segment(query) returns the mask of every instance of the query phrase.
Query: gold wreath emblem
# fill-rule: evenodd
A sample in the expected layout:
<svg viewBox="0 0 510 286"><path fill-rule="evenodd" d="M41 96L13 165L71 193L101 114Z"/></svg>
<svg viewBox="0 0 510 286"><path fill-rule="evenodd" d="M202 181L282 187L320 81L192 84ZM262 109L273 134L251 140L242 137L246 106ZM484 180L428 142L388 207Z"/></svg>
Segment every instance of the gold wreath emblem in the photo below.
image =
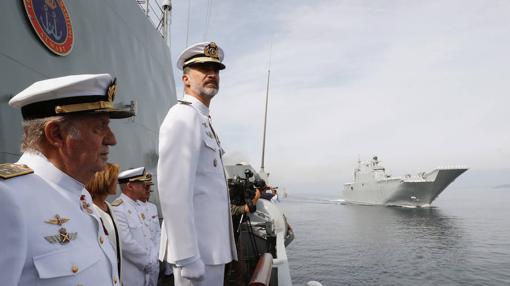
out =
<svg viewBox="0 0 510 286"><path fill-rule="evenodd" d="M206 56L218 59L218 51L217 53L218 48L216 44L217 43L211 42L204 48L204 53Z"/></svg>
<svg viewBox="0 0 510 286"><path fill-rule="evenodd" d="M113 103L116 92L117 86L116 82L116 78L115 77L113 81L108 88L107 94L108 96L108 101Z"/></svg>

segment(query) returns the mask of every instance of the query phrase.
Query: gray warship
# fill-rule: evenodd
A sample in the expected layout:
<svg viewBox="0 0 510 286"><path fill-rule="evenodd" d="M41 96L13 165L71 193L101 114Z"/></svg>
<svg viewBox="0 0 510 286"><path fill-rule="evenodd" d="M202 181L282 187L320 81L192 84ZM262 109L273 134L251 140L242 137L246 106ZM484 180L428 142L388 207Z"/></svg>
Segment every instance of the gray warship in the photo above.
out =
<svg viewBox="0 0 510 286"><path fill-rule="evenodd" d="M375 155L372 160L368 162L358 162L358 166L354 172L354 182L346 183L343 190L342 195L345 202L354 204L377 205L408 207L430 207L432 203L454 180L469 168L462 166L439 167L429 172L422 172L413 176L409 174L402 177L393 177L386 173L386 169L379 163L381 163Z"/></svg>

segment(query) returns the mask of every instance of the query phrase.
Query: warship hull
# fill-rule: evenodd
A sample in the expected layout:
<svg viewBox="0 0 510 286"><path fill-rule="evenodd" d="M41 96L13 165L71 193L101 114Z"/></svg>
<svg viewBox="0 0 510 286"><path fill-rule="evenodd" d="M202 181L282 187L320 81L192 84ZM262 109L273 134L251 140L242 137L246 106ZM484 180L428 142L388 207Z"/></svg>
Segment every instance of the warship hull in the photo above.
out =
<svg viewBox="0 0 510 286"><path fill-rule="evenodd" d="M374 172L366 173L354 182L345 184L342 194L343 198L346 203L370 205L398 206L407 207L430 207L433 201L459 176L467 170L467 168L459 167L452 167L450 168L439 168L427 173L422 173L415 176L399 177L377 176L377 171L384 171L380 168L376 168Z"/></svg>

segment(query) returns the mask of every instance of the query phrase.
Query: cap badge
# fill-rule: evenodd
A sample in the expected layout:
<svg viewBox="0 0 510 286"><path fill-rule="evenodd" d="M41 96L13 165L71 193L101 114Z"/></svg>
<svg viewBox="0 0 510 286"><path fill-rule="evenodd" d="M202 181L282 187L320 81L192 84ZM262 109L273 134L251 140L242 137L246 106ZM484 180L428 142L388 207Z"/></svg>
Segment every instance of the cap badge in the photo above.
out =
<svg viewBox="0 0 510 286"><path fill-rule="evenodd" d="M219 58L218 53L218 48L216 44L217 43L211 42L204 48L204 52L205 56L210 57L217 59Z"/></svg>
<svg viewBox="0 0 510 286"><path fill-rule="evenodd" d="M114 79L108 88L107 94L108 98L108 101L113 102L116 94L117 86L116 82L116 78L114 78Z"/></svg>

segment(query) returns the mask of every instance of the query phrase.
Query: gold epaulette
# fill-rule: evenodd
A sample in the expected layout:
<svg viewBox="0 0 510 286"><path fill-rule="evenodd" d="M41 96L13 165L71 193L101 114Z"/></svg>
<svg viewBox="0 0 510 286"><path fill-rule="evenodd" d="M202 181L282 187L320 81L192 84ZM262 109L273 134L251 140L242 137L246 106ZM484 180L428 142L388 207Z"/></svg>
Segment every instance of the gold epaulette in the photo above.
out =
<svg viewBox="0 0 510 286"><path fill-rule="evenodd" d="M0 178L5 180L8 179L28 174L33 173L33 170L26 165L21 164L5 163L4 164L0 164Z"/></svg>
<svg viewBox="0 0 510 286"><path fill-rule="evenodd" d="M193 103L186 101L182 100L178 100L179 103L182 104L186 105L190 105Z"/></svg>
<svg viewBox="0 0 510 286"><path fill-rule="evenodd" d="M119 198L119 199L114 200L111 204L112 206L116 207L122 204L123 202L123 200Z"/></svg>

